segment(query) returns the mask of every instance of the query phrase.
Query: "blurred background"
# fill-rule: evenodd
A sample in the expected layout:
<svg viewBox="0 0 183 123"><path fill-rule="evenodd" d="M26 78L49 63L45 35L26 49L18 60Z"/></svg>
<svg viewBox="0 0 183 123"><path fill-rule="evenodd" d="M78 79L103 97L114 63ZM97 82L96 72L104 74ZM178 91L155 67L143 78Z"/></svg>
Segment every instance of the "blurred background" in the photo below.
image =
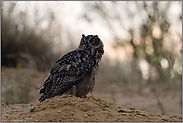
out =
<svg viewBox="0 0 183 123"><path fill-rule="evenodd" d="M82 34L96 34L101 38L104 43L105 53L100 64L95 87L92 95L107 101L112 102L122 107L133 108L150 112L157 114L165 114L181 116L182 102L182 94L181 90L182 84L182 2L174 1L169 2L165 1L158 2L148 1L129 2L123 1L113 2L107 1L103 2L78 2L70 1L66 2L62 1L52 2L35 1L17 2L2 1L1 4L1 87L1 102L6 105L24 103L37 103L40 96L38 92L49 73L50 68L54 65L54 63L66 53L77 48L79 44Z"/></svg>

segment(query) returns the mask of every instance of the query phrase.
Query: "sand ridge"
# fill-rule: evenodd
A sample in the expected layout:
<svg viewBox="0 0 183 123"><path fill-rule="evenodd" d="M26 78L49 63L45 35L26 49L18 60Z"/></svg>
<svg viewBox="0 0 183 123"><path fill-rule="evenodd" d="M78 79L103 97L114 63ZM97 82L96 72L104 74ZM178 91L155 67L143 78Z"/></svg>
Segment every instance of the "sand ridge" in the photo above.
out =
<svg viewBox="0 0 183 123"><path fill-rule="evenodd" d="M21 122L148 122L181 122L182 118L181 117L168 115L167 116L161 115L157 115L143 111L138 110L133 108L123 108L118 106L114 104L101 99L90 96L86 98L81 98L70 95L66 95L62 96L57 96L53 98L49 99L37 104L18 104L5 106L1 106L1 121L4 122L14 122L12 121ZM32 111L29 110L32 109Z"/></svg>

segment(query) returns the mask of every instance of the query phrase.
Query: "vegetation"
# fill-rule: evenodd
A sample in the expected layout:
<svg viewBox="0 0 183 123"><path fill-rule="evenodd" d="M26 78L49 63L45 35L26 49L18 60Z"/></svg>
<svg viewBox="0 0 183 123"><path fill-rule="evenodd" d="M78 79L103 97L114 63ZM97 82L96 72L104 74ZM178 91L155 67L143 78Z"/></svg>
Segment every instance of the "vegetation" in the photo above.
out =
<svg viewBox="0 0 183 123"><path fill-rule="evenodd" d="M41 18L36 16L36 11L35 14L35 18L36 22L34 23L39 24L34 28L33 28L29 25L28 20L29 16L24 12L23 11L17 14L13 13L15 6L16 8L16 3L13 2L9 4L8 10L3 9L4 5L2 2L2 11L1 10L2 19L1 23L2 27L1 38L2 54L2 65L10 67L16 67L17 65L20 67L24 67L38 70L39 71L45 71L50 69L50 68L55 62L62 54L62 52L57 52L55 53L53 48L54 44L49 40L53 40L53 37L57 35L57 33L52 34L52 32L50 32L50 27L43 29L40 27L39 23L41 23L40 20L43 21ZM49 24L51 27L51 25L54 20L54 19L53 15L48 17L49 21L50 20Z"/></svg>
<svg viewBox="0 0 183 123"><path fill-rule="evenodd" d="M85 2L86 10L83 16L89 23L91 23L96 20L91 16L94 15L99 17L109 29L116 43L115 43L114 47L116 48L120 47L125 49L125 47L130 47L133 53L128 56L132 58L131 63L131 69L136 72L135 76L138 76L137 82L139 82L139 89L144 77L148 83L156 82L161 83L167 82L168 87L171 83L176 83L176 81L180 81L181 75L181 66L182 60L181 56L182 48L181 46L182 42L182 38L181 31L177 31L177 33L171 31L173 27L173 22L170 18L171 15L170 10L173 4L176 4L176 2L160 2L156 1L156 2L145 1L143 2L125 2L121 3L117 2L106 3L102 2ZM144 73L141 69L140 64L146 63L148 68L147 74L144 75ZM182 15L181 14L177 16L176 21L179 26L181 26ZM120 36L125 32L129 36L128 40ZM124 24L129 24L128 27ZM121 30L118 29L121 28Z"/></svg>
<svg viewBox="0 0 183 123"><path fill-rule="evenodd" d="M23 103L25 104L29 102L29 86L28 86L26 78L22 77L20 74L17 76L16 77L13 73L11 77L9 80L10 81L8 81L11 86L12 87L8 88L5 94L5 101L7 105L12 104L19 104Z"/></svg>

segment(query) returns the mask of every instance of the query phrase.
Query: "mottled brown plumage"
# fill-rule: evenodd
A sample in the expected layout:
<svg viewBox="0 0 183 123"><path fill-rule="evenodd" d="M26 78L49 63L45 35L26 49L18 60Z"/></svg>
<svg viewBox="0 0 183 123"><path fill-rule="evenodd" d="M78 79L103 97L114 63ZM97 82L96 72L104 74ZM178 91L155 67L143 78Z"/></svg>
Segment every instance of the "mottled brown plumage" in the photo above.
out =
<svg viewBox="0 0 183 123"><path fill-rule="evenodd" d="M44 82L42 87L39 92L42 94L39 100L41 102L48 98L50 98L59 95L67 94L71 94L80 97L85 97L89 93L87 92L92 92L95 82L96 74L97 74L98 64L104 52L103 47L103 43L97 35L90 35L86 36L83 34L78 48L77 49L66 54L60 59L59 59L51 69L48 77Z"/></svg>

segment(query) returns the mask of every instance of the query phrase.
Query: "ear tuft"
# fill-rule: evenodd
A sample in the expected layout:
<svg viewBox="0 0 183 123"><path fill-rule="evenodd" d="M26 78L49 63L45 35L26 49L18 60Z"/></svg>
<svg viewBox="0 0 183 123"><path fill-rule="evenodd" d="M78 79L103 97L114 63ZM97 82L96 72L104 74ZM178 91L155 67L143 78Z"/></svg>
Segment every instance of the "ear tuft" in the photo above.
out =
<svg viewBox="0 0 183 123"><path fill-rule="evenodd" d="M82 33L82 37L85 37L84 33L83 35Z"/></svg>
<svg viewBox="0 0 183 123"><path fill-rule="evenodd" d="M98 35L93 36L96 37L98 37Z"/></svg>

